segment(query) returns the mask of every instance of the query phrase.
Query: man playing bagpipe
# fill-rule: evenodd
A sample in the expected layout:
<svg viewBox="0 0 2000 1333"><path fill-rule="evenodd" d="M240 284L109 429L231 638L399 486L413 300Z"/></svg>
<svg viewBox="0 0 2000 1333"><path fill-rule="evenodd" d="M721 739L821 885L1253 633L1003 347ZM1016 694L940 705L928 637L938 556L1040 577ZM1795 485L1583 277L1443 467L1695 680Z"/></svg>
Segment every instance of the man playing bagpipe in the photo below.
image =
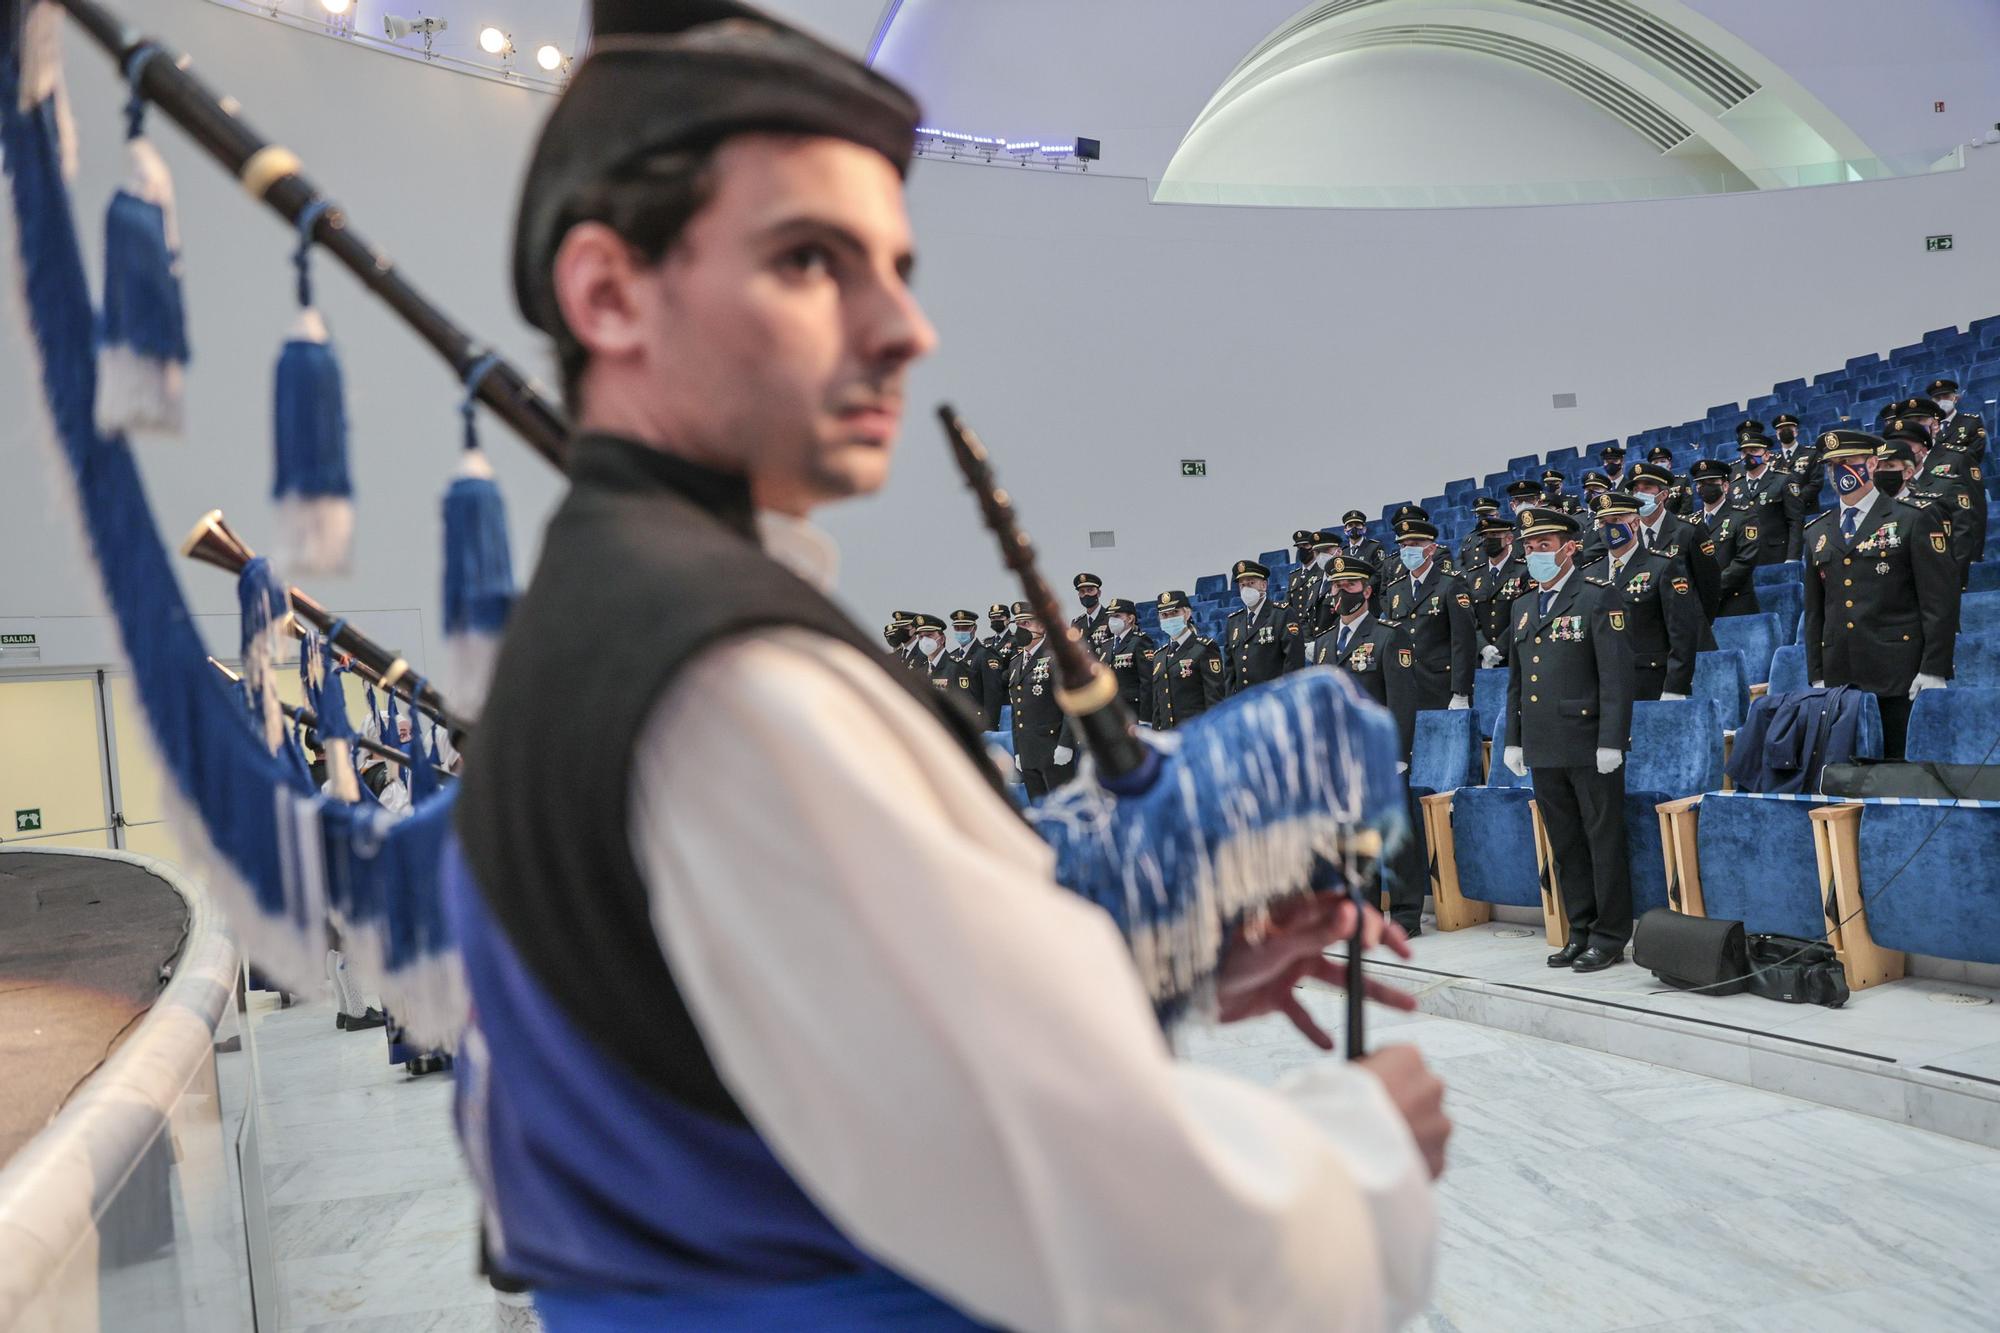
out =
<svg viewBox="0 0 2000 1333"><path fill-rule="evenodd" d="M598 39L548 121L523 189L514 278L523 313L554 338L575 420L567 492L508 631L468 760L444 887L464 954L475 1019L460 1046L461 1125L483 1196L485 1246L495 1272L529 1285L550 1328L1379 1328L1402 1322L1426 1301L1435 1225L1429 1190L1448 1131L1437 1084L1409 1049L1314 1066L1272 1090L1172 1061L1133 941L1078 893L1058 887L1051 847L1013 812L973 726L848 622L825 596L833 552L806 518L822 504L880 488L899 427L907 369L936 342L907 285L913 261L902 191L918 110L904 92L861 65L730 0L597 6ZM1212 989L1222 1019L1278 1010L1327 1045L1291 988L1340 973L1321 953L1355 920L1347 899L1302 895L1274 911L1269 933L1232 940ZM1239 701L1259 718L1341 682L1310 672ZM1107 798L1081 780L1049 799L1082 819ZM1198 726L1165 741L1178 762L1211 761Z"/></svg>

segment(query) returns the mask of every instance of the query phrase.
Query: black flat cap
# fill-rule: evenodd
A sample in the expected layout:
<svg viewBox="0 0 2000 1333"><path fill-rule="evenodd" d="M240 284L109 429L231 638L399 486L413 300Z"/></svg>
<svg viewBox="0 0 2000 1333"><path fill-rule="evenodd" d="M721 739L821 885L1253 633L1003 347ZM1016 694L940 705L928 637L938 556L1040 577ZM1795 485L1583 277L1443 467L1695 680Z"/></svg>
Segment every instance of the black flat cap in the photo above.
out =
<svg viewBox="0 0 2000 1333"><path fill-rule="evenodd" d="M517 302L528 322L549 333L561 327L550 268L562 238L564 212L580 191L654 154L711 145L739 133L772 132L834 137L876 150L904 174L913 151L920 109L910 94L851 57L737 0L597 0L591 52L575 71L541 133L525 179L515 233L514 274Z"/></svg>
<svg viewBox="0 0 2000 1333"><path fill-rule="evenodd" d="M1243 559L1236 562L1232 568L1232 582L1239 581L1246 577L1254 577L1269 580L1270 572L1267 566L1255 560Z"/></svg>

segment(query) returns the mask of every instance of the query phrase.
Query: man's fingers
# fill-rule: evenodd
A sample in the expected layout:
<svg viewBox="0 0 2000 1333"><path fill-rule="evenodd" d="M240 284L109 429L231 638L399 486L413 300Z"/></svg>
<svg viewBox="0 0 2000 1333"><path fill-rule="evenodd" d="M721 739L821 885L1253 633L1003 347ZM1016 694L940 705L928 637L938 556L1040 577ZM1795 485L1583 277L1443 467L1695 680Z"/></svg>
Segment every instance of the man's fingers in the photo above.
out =
<svg viewBox="0 0 2000 1333"><path fill-rule="evenodd" d="M1388 983L1374 978L1364 978L1364 986L1368 999L1405 1012L1415 1012L1418 1004L1414 995ZM1304 975L1336 987L1344 987L1347 976L1347 964L1334 958L1322 957L1312 963Z"/></svg>
<svg viewBox="0 0 2000 1333"><path fill-rule="evenodd" d="M1280 1009L1292 1023L1309 1041L1322 1050L1331 1051L1334 1047L1334 1041L1317 1023L1294 994L1286 992L1279 1004Z"/></svg>

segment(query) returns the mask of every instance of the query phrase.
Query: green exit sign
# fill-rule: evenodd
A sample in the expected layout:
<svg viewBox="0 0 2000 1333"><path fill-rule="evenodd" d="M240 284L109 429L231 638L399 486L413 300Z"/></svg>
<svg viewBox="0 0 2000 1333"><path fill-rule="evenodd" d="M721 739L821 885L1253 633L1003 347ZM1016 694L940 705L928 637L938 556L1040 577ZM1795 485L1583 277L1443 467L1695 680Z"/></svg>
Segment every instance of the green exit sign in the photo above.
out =
<svg viewBox="0 0 2000 1333"><path fill-rule="evenodd" d="M1949 251L1953 249L1953 236L1948 234L1926 236L1926 250L1931 252L1944 251Z"/></svg>
<svg viewBox="0 0 2000 1333"><path fill-rule="evenodd" d="M1201 459L1182 459L1181 464L1181 475L1185 477L1205 477L1207 472L1206 461Z"/></svg>
<svg viewBox="0 0 2000 1333"><path fill-rule="evenodd" d="M37 638L35 634L29 633L6 633L0 635L0 647L31 647L37 645Z"/></svg>
<svg viewBox="0 0 2000 1333"><path fill-rule="evenodd" d="M15 824L15 831L19 833L43 831L42 811L38 808L17 810L14 812Z"/></svg>

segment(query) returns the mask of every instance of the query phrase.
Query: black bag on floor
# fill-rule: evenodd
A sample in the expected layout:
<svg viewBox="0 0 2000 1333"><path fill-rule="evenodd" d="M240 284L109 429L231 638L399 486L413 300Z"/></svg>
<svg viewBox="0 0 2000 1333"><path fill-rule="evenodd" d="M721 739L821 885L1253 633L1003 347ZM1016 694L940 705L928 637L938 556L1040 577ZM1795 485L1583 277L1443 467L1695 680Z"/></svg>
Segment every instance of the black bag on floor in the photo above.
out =
<svg viewBox="0 0 2000 1333"><path fill-rule="evenodd" d="M1842 966L1833 948L1824 942L1771 934L1754 934L1748 938L1749 959L1752 970L1747 982L1749 991L1764 998L1787 1003L1810 1003L1832 1008L1842 1007L1850 996Z"/></svg>
<svg viewBox="0 0 2000 1333"><path fill-rule="evenodd" d="M1731 995L1743 992L1748 963L1742 922L1690 916L1663 907L1650 910L1641 917L1634 934L1633 962L1649 970L1662 982L1678 989L1696 989L1708 995Z"/></svg>

